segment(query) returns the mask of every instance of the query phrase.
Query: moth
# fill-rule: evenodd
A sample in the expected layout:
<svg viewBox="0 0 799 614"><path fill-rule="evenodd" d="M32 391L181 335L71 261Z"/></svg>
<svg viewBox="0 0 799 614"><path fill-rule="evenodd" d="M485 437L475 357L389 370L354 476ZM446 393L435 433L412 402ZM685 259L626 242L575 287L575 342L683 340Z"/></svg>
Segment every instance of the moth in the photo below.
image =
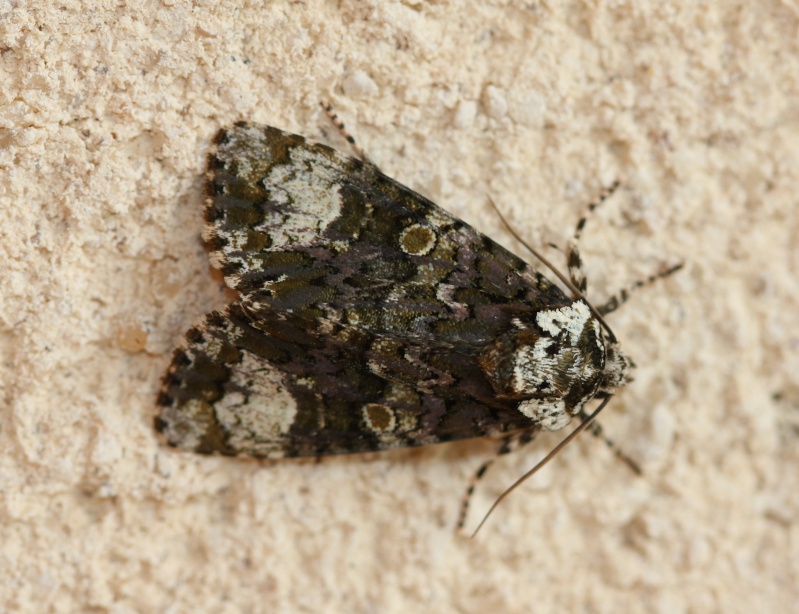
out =
<svg viewBox="0 0 799 614"><path fill-rule="evenodd" d="M365 452L488 436L529 436L541 429L560 430L592 400L607 398L628 381L632 364L600 317L622 300L594 309L583 296L585 285L576 248L569 251L572 290L568 295L538 270L429 200L383 174L375 165L273 127L241 122L218 133L208 160L204 237L212 263L239 297L223 310L212 312L187 332L184 345L175 351L159 396L156 426L170 445L201 453L272 458L312 456Z"/></svg>

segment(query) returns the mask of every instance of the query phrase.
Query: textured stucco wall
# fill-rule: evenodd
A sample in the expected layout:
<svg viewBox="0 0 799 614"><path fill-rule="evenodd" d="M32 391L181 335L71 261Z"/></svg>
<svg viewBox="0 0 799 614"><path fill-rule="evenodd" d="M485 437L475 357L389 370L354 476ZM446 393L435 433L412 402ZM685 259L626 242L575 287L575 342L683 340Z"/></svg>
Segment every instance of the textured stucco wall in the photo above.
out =
<svg viewBox="0 0 799 614"><path fill-rule="evenodd" d="M797 2L619 3L325 2L298 3L0 2L0 574L0 611L17 612L569 612L789 611L799 596L799 318L799 31ZM685 271L639 294L609 321L638 366L636 381L611 403L602 424L646 470L637 478L595 439L584 437L504 502L476 541L453 535L459 499L470 474L491 451L490 442L472 442L315 462L258 463L199 457L166 449L152 431L153 402L171 351L191 322L227 300L200 244L203 158L217 128L243 117L319 138L332 132L316 103L328 96L370 155L384 170L520 253L486 202L490 194L529 242L564 241L584 203L617 176L626 183L590 225L583 247L591 296L598 299L666 262L685 260ZM497 465L479 488L470 526L494 498L558 440L550 435Z"/></svg>

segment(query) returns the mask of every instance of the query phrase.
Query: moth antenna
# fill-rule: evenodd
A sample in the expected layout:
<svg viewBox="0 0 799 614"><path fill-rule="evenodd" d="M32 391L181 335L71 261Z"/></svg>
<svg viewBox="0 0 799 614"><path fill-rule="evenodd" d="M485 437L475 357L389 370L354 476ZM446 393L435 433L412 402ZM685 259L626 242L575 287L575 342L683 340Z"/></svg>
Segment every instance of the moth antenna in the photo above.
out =
<svg viewBox="0 0 799 614"><path fill-rule="evenodd" d="M460 533L464 526L469 509L470 502L477 484L498 458L516 451L531 442L534 438L539 429L535 427L518 431L507 436L503 439L502 443L496 451L494 457L487 459L478 469L474 474L471 479L461 503L461 507L456 526L456 531Z"/></svg>
<svg viewBox="0 0 799 614"><path fill-rule="evenodd" d="M576 428L554 448L537 464L530 470L523 475L500 495L485 515L470 537L474 538L501 501L520 485L536 473L553 458L581 432L586 429L607 404L613 395L608 395L602 402L597 409L582 421L580 425Z"/></svg>
<svg viewBox="0 0 799 614"><path fill-rule="evenodd" d="M523 239L508 222L494 201L488 196L488 200L503 224L510 234L526 249L539 260L557 276L576 297L582 299L588 306L592 313L603 327L607 333L609 342L613 343L617 342L617 338L600 313L582 293L553 265L546 258Z"/></svg>

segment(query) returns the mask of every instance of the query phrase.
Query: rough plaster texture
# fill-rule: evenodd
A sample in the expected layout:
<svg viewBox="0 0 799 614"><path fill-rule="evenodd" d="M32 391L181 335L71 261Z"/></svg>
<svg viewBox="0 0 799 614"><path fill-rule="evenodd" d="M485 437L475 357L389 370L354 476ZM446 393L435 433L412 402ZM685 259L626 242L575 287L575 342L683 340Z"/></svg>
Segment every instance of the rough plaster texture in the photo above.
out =
<svg viewBox="0 0 799 614"><path fill-rule="evenodd" d="M799 599L799 246L799 8L795 0L752 2L331 2L0 2L0 578L2 612L789 612ZM165 449L152 430L153 401L172 349L191 322L227 300L200 244L202 175L208 143L218 128L242 117L337 142L316 101L329 96L372 158L386 171L521 253L486 203L489 194L530 242L563 241L587 199L620 175L626 184L590 225L583 250L595 299L668 262L684 259L686 270L639 295L609 321L639 367L636 380L607 409L603 425L645 469L637 478L592 437L584 437L502 505L476 541L453 535L459 499L471 472L491 452L491 443L479 441L314 462L262 463L200 457ZM471 526L496 495L558 440L543 436L526 452L502 460L478 490Z"/></svg>

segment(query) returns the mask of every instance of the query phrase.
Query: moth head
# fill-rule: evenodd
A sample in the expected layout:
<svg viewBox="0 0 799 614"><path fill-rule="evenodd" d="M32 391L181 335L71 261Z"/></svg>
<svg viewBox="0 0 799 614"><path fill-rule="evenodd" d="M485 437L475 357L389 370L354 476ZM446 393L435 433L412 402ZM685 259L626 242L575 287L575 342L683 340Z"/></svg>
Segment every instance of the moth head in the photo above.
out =
<svg viewBox="0 0 799 614"><path fill-rule="evenodd" d="M612 394L619 388L632 381L631 370L635 367L635 363L620 350L619 343L614 341L605 340L605 365L598 391L603 393Z"/></svg>
<svg viewBox="0 0 799 614"><path fill-rule="evenodd" d="M548 430L557 430L566 426L574 415L604 387L608 391L624 382L629 361L620 353L615 345L610 363L602 328L585 301L579 299L561 307L540 310L529 316L512 318L510 329L482 353L480 363L496 394L501 398L519 401L518 410L525 415ZM608 364L612 364L612 371L606 374Z"/></svg>

